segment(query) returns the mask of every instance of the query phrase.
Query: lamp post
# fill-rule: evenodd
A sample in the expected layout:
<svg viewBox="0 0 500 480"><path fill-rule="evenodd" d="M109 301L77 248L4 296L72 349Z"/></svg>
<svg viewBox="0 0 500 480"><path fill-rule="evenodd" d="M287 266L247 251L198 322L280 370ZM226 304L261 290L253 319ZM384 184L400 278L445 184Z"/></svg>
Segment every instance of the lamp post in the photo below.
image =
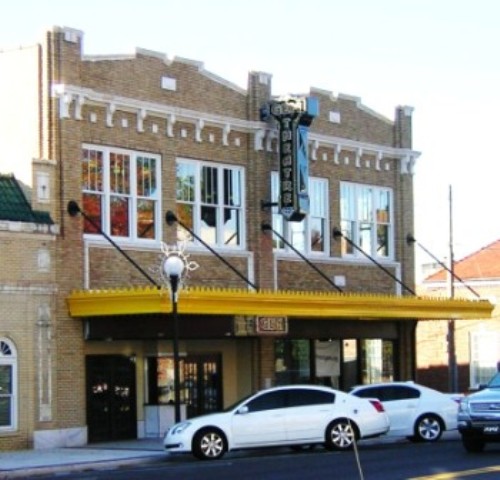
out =
<svg viewBox="0 0 500 480"><path fill-rule="evenodd" d="M185 267L185 264L182 258L177 255L169 255L165 260L163 264L163 268L165 275L169 280L170 284L172 307L172 312L174 328L173 337L174 369L174 396L175 418L175 423L177 423L181 420L180 409L180 376L179 353L179 324L177 306L177 296L180 280Z"/></svg>

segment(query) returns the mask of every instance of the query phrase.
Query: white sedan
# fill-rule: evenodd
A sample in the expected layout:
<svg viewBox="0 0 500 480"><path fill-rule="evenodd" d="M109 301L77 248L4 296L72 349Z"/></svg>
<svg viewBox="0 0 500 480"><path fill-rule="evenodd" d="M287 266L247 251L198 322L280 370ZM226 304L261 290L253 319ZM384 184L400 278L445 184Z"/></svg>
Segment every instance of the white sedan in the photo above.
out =
<svg viewBox="0 0 500 480"><path fill-rule="evenodd" d="M295 448L317 444L323 444L327 449L346 450L351 448L356 440L382 435L389 430L389 421L381 403L377 400L362 399L327 387L307 385L293 385L270 388L259 392L244 399L223 412L211 414L189 419L173 425L167 432L164 438L164 446L167 451L173 453L181 453L190 452L199 459L217 459L222 457L225 452L238 449L280 446L288 446Z"/></svg>
<svg viewBox="0 0 500 480"><path fill-rule="evenodd" d="M382 402L390 420L390 427L389 436L404 436L413 441L422 441L433 442L438 440L444 431L457 429L457 416L460 396L442 393L436 390L409 381L407 382L394 382L365 385L355 387L349 392L353 395L364 398L377 398Z"/></svg>

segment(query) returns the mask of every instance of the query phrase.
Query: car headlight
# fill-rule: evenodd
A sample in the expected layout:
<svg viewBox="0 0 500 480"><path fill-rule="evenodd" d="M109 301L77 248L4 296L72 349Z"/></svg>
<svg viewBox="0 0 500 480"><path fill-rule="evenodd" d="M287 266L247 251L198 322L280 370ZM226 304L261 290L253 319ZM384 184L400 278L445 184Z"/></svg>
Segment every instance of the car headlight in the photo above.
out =
<svg viewBox="0 0 500 480"><path fill-rule="evenodd" d="M469 411L469 401L464 399L460 401L459 406L459 413L468 413Z"/></svg>
<svg viewBox="0 0 500 480"><path fill-rule="evenodd" d="M177 424L176 424L172 427L171 428L168 433L175 435L175 434L179 434L186 430L191 424L191 422L182 422Z"/></svg>

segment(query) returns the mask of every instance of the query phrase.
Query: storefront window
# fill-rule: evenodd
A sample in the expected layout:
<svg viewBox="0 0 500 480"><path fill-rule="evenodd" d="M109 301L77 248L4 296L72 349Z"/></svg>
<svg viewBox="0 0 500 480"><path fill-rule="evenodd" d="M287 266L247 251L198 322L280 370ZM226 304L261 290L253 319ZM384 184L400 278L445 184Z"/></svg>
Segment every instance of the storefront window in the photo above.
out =
<svg viewBox="0 0 500 480"><path fill-rule="evenodd" d="M147 403L155 405L160 404L174 404L175 399L174 384L174 362L172 357L152 357L147 359L148 385L148 394Z"/></svg>
<svg viewBox="0 0 500 480"><path fill-rule="evenodd" d="M311 378L310 345L310 341L303 339L298 340L278 339L275 342L275 365L276 385L304 383L309 383Z"/></svg>
<svg viewBox="0 0 500 480"><path fill-rule="evenodd" d="M394 351L393 342L389 340L374 339L361 340L361 362L362 384L368 384L382 382L389 382L394 380L394 363L393 365Z"/></svg>

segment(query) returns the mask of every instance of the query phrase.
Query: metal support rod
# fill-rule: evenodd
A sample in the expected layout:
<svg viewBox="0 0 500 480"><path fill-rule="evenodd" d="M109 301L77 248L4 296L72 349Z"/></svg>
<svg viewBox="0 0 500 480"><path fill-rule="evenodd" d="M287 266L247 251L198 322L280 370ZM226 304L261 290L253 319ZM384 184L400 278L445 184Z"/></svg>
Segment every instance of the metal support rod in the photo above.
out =
<svg viewBox="0 0 500 480"><path fill-rule="evenodd" d="M272 228L269 224L263 223L261 226L262 231L270 231L286 244L290 248L305 262L312 268L321 276L332 286L339 292L343 292L341 288L336 285L333 281L320 270L311 262L299 251L281 235Z"/></svg>
<svg viewBox="0 0 500 480"><path fill-rule="evenodd" d="M72 200L67 203L67 211L69 215L73 217L80 213L84 219L88 221L98 232L100 234L117 250L146 278L155 286L160 290L161 286L143 269L123 250L113 241L113 239L106 234L97 223L82 210L80 208L77 202Z"/></svg>
<svg viewBox="0 0 500 480"><path fill-rule="evenodd" d="M166 222L169 226L176 222L183 228L187 231L198 241L223 263L250 286L258 291L259 287L252 282L247 278L211 247L205 242L188 227L179 220L171 210L167 211L165 216Z"/></svg>
<svg viewBox="0 0 500 480"><path fill-rule="evenodd" d="M405 284L391 272L378 262L350 239L343 234L338 228L334 227L333 232L333 238L340 237L345 239L351 246L361 253L400 285L406 290L413 295L417 296L416 292Z"/></svg>
<svg viewBox="0 0 500 480"><path fill-rule="evenodd" d="M406 238L407 244L415 243L426 253L431 257L444 269L452 275L454 279L458 280L460 282L479 299L482 296L478 293L471 287L453 271L444 263L440 260L434 255L426 248L414 238L411 234L407 234Z"/></svg>

